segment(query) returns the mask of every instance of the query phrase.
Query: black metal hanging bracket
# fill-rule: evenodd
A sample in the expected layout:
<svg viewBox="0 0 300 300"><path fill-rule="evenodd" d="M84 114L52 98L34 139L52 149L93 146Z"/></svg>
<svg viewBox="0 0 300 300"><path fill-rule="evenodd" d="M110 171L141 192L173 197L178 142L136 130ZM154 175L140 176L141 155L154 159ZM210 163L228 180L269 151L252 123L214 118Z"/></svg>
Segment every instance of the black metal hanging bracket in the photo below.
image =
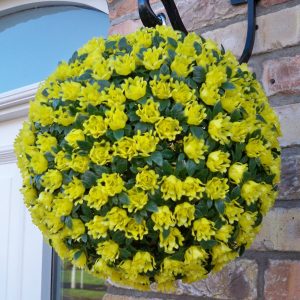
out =
<svg viewBox="0 0 300 300"><path fill-rule="evenodd" d="M258 0L230 0L232 5L248 4L248 18L247 33L245 45L241 56L239 60L240 63L248 62L251 56L253 50L255 38L256 24L256 7ZM163 14L156 15L152 9L150 5L149 0L138 0L138 7L141 20L145 27L154 27L157 25L162 25L163 21ZM172 26L175 30L179 30L186 34L189 33L188 32L183 23L176 6L174 0L161 0L164 6Z"/></svg>

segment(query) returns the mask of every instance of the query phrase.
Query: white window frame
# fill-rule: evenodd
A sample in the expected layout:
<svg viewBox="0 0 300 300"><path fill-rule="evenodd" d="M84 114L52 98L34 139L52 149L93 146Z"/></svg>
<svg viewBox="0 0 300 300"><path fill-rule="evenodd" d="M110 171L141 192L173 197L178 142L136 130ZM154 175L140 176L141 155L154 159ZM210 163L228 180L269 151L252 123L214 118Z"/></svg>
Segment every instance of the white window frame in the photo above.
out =
<svg viewBox="0 0 300 300"><path fill-rule="evenodd" d="M3 122L20 118L25 117L28 115L29 102L34 99L34 98L39 86L43 82L41 82L28 85L2 93L0 93L0 125ZM73 1L38 0L32 0L28 1L24 0L0 0L0 17L26 9L49 6L75 5L84 8L92 8L105 13L108 14L108 6L106 0L95 0ZM44 300L50 300L53 295L51 295L53 280L51 271L56 260L53 256L53 252L49 245L44 243L43 248L42 268L41 299ZM16 158L13 149L13 145L0 147L0 164L16 163Z"/></svg>

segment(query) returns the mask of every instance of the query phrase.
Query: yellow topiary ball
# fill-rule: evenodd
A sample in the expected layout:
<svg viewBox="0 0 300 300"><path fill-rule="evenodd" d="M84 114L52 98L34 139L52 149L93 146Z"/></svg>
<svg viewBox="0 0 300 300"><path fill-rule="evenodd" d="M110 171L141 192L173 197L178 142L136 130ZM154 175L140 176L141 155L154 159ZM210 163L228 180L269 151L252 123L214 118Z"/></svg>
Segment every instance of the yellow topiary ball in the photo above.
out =
<svg viewBox="0 0 300 300"><path fill-rule="evenodd" d="M261 86L245 64L240 65L232 54L219 49L215 43L192 33L185 35L166 26L144 28L127 36L114 35L106 39L94 38L75 53L69 61L60 63L54 73L41 85L34 101L30 103L29 121L25 122L15 142L15 149L24 181L22 191L33 220L61 258L69 260L97 276L139 289L148 290L151 283L156 282L159 290L165 291L174 289L176 278L189 283L205 278L209 272L219 270L230 261L242 254L245 248L249 247L259 229L263 217L273 204L276 197L280 171L279 122Z"/></svg>

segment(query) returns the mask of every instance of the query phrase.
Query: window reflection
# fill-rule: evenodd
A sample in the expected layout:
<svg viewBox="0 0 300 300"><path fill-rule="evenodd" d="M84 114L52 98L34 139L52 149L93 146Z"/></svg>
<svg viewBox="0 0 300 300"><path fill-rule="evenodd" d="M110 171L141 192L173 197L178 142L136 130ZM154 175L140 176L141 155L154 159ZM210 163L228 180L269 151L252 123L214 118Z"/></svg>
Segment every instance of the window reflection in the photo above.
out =
<svg viewBox="0 0 300 300"><path fill-rule="evenodd" d="M75 267L69 262L63 262L54 254L53 264L53 268L52 289L52 300L99 300L103 297L106 292L106 288L105 281L95 277L91 275L86 272Z"/></svg>

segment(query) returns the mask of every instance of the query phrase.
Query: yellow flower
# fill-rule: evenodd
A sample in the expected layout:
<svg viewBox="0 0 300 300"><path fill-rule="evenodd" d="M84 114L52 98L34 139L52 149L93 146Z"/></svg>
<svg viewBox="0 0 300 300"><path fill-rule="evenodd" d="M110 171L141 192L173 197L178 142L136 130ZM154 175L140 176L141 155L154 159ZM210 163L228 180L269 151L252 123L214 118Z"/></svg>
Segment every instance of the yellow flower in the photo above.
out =
<svg viewBox="0 0 300 300"><path fill-rule="evenodd" d="M187 202L185 202L183 203L175 206L174 215L177 221L177 225L180 226L188 227L192 224L191 223L195 218L194 213L195 215L195 206Z"/></svg>
<svg viewBox="0 0 300 300"><path fill-rule="evenodd" d="M118 230L122 230L124 231L127 224L130 220L127 215L127 211L118 207L113 207L107 214L106 216L108 220L108 225L110 230L114 230L114 231Z"/></svg>
<svg viewBox="0 0 300 300"><path fill-rule="evenodd" d="M86 254L83 252L82 251L79 257L75 259L75 257L72 261L72 263L78 268L82 269L86 267L87 257L86 259Z"/></svg>
<svg viewBox="0 0 300 300"><path fill-rule="evenodd" d="M92 135L95 138L97 138L105 134L107 127L106 123L103 118L102 116L101 116L91 115L88 120L86 120L83 124L84 129L84 133L88 135Z"/></svg>
<svg viewBox="0 0 300 300"><path fill-rule="evenodd" d="M206 85L209 87L215 87L217 88L221 86L227 79L226 71L226 67L222 66L223 65L220 65L216 66L211 66L209 70L206 75Z"/></svg>
<svg viewBox="0 0 300 300"><path fill-rule="evenodd" d="M102 103L103 100L99 91L100 89L99 85L95 82L93 84L87 83L85 87L82 87L81 91L80 104L82 108L86 108L88 105L89 104L93 104L91 105L96 106Z"/></svg>
<svg viewBox="0 0 300 300"><path fill-rule="evenodd" d="M129 219L129 221L126 225L125 230L125 236L130 239L131 238L133 238L135 240L142 240L144 236L144 235L148 234L148 229L146 225L146 221L144 220L139 224L133 219Z"/></svg>
<svg viewBox="0 0 300 300"><path fill-rule="evenodd" d="M145 96L146 92L147 82L141 77L136 76L133 80L133 78L129 78L124 81L124 84L122 84L122 87L125 92L125 95L128 99L133 100L138 100L143 97Z"/></svg>
<svg viewBox="0 0 300 300"><path fill-rule="evenodd" d="M220 96L218 92L218 88L217 88L214 86L212 86L208 87L207 84L203 83L200 89L200 97L203 102L208 105L212 106L216 104L220 99Z"/></svg>
<svg viewBox="0 0 300 300"><path fill-rule="evenodd" d="M250 180L243 184L243 185L241 189L241 195L245 200L248 206L249 205L250 205L258 200L261 194L261 188L260 184L255 182L255 181Z"/></svg>
<svg viewBox="0 0 300 300"><path fill-rule="evenodd" d="M84 173L89 167L89 161L90 163L89 157L83 156L76 153L73 153L72 155L72 159L69 165L73 170L80 173Z"/></svg>
<svg viewBox="0 0 300 300"><path fill-rule="evenodd" d="M73 208L73 204L72 201L66 198L60 197L56 198L55 198L53 202L53 210L57 217L67 216L71 213Z"/></svg>
<svg viewBox="0 0 300 300"><path fill-rule="evenodd" d="M120 88L116 88L114 84L111 84L109 88L107 90L106 88L107 95L103 90L102 93L105 98L106 98L108 106L112 107L122 105L126 100L126 96L125 98L124 91Z"/></svg>
<svg viewBox="0 0 300 300"><path fill-rule="evenodd" d="M230 261L239 256L237 252L234 251L225 244L224 243L220 243L212 248L212 264L214 265L214 269L212 270L218 271L222 269L224 265L228 263Z"/></svg>
<svg viewBox="0 0 300 300"><path fill-rule="evenodd" d="M219 151L214 151L209 154L208 157L206 164L210 171L212 172L216 172L225 173L230 165L230 158L229 160L230 155L229 153L218 150Z"/></svg>
<svg viewBox="0 0 300 300"><path fill-rule="evenodd" d="M199 199L202 197L203 193L205 190L205 188L202 182L197 178L195 178L188 176L183 183L183 195L189 198L189 200Z"/></svg>
<svg viewBox="0 0 300 300"><path fill-rule="evenodd" d="M107 262L115 262L119 257L119 245L115 242L113 240L109 240L97 244L97 254L100 255L103 260Z"/></svg>
<svg viewBox="0 0 300 300"><path fill-rule="evenodd" d="M112 161L112 157L110 153L111 151L110 143L103 140L100 143L96 142L94 144L90 152L89 156L92 161L93 162L100 165L104 165L107 163Z"/></svg>
<svg viewBox="0 0 300 300"><path fill-rule="evenodd" d="M195 92L195 90L191 90L187 84L182 81L178 81L176 80L175 82L171 84L172 90L172 98L177 102L183 105L186 105L188 102L193 101L196 99Z"/></svg>
<svg viewBox="0 0 300 300"><path fill-rule="evenodd" d="M171 97L171 87L170 83L163 80L157 80L157 77L155 77L154 80L150 81L150 85L153 95L160 99L167 99Z"/></svg>
<svg viewBox="0 0 300 300"><path fill-rule="evenodd" d="M37 198L37 190L31 186L26 186L22 188L21 191L23 195L25 204L27 207L35 204L35 202Z"/></svg>
<svg viewBox="0 0 300 300"><path fill-rule="evenodd" d="M265 215L274 204L276 198L278 194L278 191L273 190L273 189L272 185L268 184L261 184L260 190L261 189L260 201L261 205L260 209L262 213L263 214Z"/></svg>
<svg viewBox="0 0 300 300"><path fill-rule="evenodd" d="M238 88L236 87L235 89L231 90L226 90L224 95L221 98L221 102L222 106L227 112L231 113L235 110L238 109L243 101L242 95L242 91L241 90L237 90Z"/></svg>
<svg viewBox="0 0 300 300"><path fill-rule="evenodd" d="M234 227L228 224L224 224L218 231L216 231L215 237L216 239L224 242L227 243L229 238L230 238L232 233L234 229Z"/></svg>
<svg viewBox="0 0 300 300"><path fill-rule="evenodd" d="M243 178L244 174L248 169L248 168L247 164L238 163L238 162L230 166L228 173L228 175L232 182L236 183L234 184L239 184Z"/></svg>
<svg viewBox="0 0 300 300"><path fill-rule="evenodd" d="M131 73L135 70L136 67L135 62L135 57L131 54L123 54L125 55L120 55L116 57L115 61L113 61L113 66L117 74L125 76Z"/></svg>
<svg viewBox="0 0 300 300"><path fill-rule="evenodd" d="M235 142L244 143L247 136L252 130L253 129L253 125L251 121L252 120L245 120L243 121L237 122L233 122L231 126L231 134L232 132L231 140Z"/></svg>
<svg viewBox="0 0 300 300"><path fill-rule="evenodd" d="M123 129L126 125L128 118L125 112L124 111L124 105L120 105L122 106L114 107L110 110L106 112L107 119L106 120L107 123L110 128L110 129L114 130Z"/></svg>
<svg viewBox="0 0 300 300"><path fill-rule="evenodd" d="M105 190L108 194L109 196L113 196L120 193L124 190L124 182L120 175L121 174L116 173L108 174L104 173L101 178L97 180L97 182L100 186L101 184Z"/></svg>
<svg viewBox="0 0 300 300"><path fill-rule="evenodd" d="M142 122L150 123L154 123L158 121L160 119L159 104L158 102L154 102L152 98L149 98L146 103L142 105L139 104L136 113L140 118Z"/></svg>
<svg viewBox="0 0 300 300"><path fill-rule="evenodd" d="M48 211L51 211L53 203L54 196L52 192L45 191L40 193L38 199L38 203L42 204Z"/></svg>
<svg viewBox="0 0 300 300"><path fill-rule="evenodd" d="M184 112L185 117L187 117L187 123L191 125L200 125L207 115L205 112L206 110L204 106L200 104L199 104L195 101L191 101L193 102L189 102L186 106Z"/></svg>
<svg viewBox="0 0 300 300"><path fill-rule="evenodd" d="M136 143L136 148L140 156L146 157L156 150L156 147L159 141L159 138L155 136L155 132L154 134L152 130L150 131L145 133L141 135L140 131L138 131L138 134L134 136L133 135L133 139Z"/></svg>
<svg viewBox="0 0 300 300"><path fill-rule="evenodd" d="M206 186L206 193L209 198L213 200L225 199L227 193L229 190L229 185L227 184L228 180L229 179L224 178L222 179L217 177L213 177L211 180L207 181Z"/></svg>
<svg viewBox="0 0 300 300"><path fill-rule="evenodd" d="M111 67L111 62L100 57L97 62L93 65L93 70L94 72L92 77L98 80L109 80L111 77L113 70L112 65Z"/></svg>
<svg viewBox="0 0 300 300"><path fill-rule="evenodd" d="M77 82L70 81L66 81L66 82L61 83L61 86L62 96L64 100L73 100L71 101L77 100L80 94L81 88L81 84Z"/></svg>
<svg viewBox="0 0 300 300"><path fill-rule="evenodd" d="M153 271L155 266L155 262L154 258L149 252L143 251L138 251L134 256L132 262L132 268L138 273L145 273L149 271Z"/></svg>
<svg viewBox="0 0 300 300"><path fill-rule="evenodd" d="M175 140L176 136L177 135L181 133L182 129L182 128L179 123L179 121L170 117L165 117L167 118L161 118L155 125L156 131L159 136L160 139L166 139L170 141L171 141Z"/></svg>
<svg viewBox="0 0 300 300"><path fill-rule="evenodd" d="M214 222L211 221L206 218L202 218L193 222L192 234L195 238L198 241L205 240L205 241L209 240L215 235Z"/></svg>
<svg viewBox="0 0 300 300"><path fill-rule="evenodd" d="M160 68L164 61L165 60L164 49L160 47L159 48L153 47L152 47L143 52L143 58L142 62L144 66L147 70L156 70Z"/></svg>
<svg viewBox="0 0 300 300"><path fill-rule="evenodd" d="M84 200L87 201L88 206L95 209L100 210L102 206L106 204L108 201L108 194L106 190L101 186L97 185L98 186L94 186L89 190L89 194L84 197Z"/></svg>
<svg viewBox="0 0 300 300"><path fill-rule="evenodd" d="M42 176L41 181L41 185L46 188L44 189L47 191L52 192L52 193L62 185L62 182L63 178L61 172L60 172L57 170L51 169Z"/></svg>
<svg viewBox="0 0 300 300"><path fill-rule="evenodd" d="M171 65L171 70L177 73L178 76L183 77L188 77L189 73L191 73L193 69L194 68L190 65L193 61L193 59L184 55L176 55Z"/></svg>
<svg viewBox="0 0 300 300"><path fill-rule="evenodd" d="M83 131L80 129L72 129L67 135L65 138L65 139L68 143L68 144L74 148L79 148L78 144L76 143L79 141L83 141L85 140L85 136Z"/></svg>
<svg viewBox="0 0 300 300"><path fill-rule="evenodd" d="M67 109L63 107L59 107L59 109L55 111L55 122L59 124L59 125L68 126L75 122L75 116L70 114L70 113Z"/></svg>
<svg viewBox="0 0 300 300"><path fill-rule="evenodd" d="M205 142L203 139L199 139L196 137L190 134L188 135L190 136L185 136L183 140L184 142L184 151L186 155L197 163L199 163L200 159L204 159L205 158L204 153L207 152L208 148L205 144Z"/></svg>
<svg viewBox="0 0 300 300"><path fill-rule="evenodd" d="M45 126L53 124L54 118L54 112L52 108L44 104L35 102L34 101L30 103L29 112L29 117L32 122L37 122L41 123L42 126Z"/></svg>
<svg viewBox="0 0 300 300"><path fill-rule="evenodd" d="M193 264L198 264L205 261L208 258L208 254L205 250L198 246L191 246L185 251L184 258L184 263L188 265Z"/></svg>
<svg viewBox="0 0 300 300"><path fill-rule="evenodd" d="M133 138L125 137L127 136L123 137L119 140L113 145L114 153L114 155L116 155L129 160L130 161L134 156L138 155L136 142Z"/></svg>
<svg viewBox="0 0 300 300"><path fill-rule="evenodd" d="M257 218L257 212L247 212L247 211L242 214L241 215L239 219L239 225L242 227L240 228L246 232L250 232L252 229L252 228L254 225Z"/></svg>
<svg viewBox="0 0 300 300"><path fill-rule="evenodd" d="M162 249L163 247L165 252L166 253L170 254L175 252L175 249L178 249L180 245L181 247L183 244L184 238L178 228L170 228L170 231L166 238L163 233L164 232L160 232L159 237L160 243L159 241L159 245Z"/></svg>
<svg viewBox="0 0 300 300"><path fill-rule="evenodd" d="M134 187L127 191L130 203L127 205L123 205L123 207L127 208L129 212L136 212L139 210L143 209L145 205L146 205L148 201L148 197L146 193L144 191L140 191L137 187Z"/></svg>
<svg viewBox="0 0 300 300"><path fill-rule="evenodd" d="M85 189L81 180L75 177L73 177L73 180L69 183L67 185L63 185L64 193L69 199L74 200L82 197L85 191Z"/></svg>
<svg viewBox="0 0 300 300"><path fill-rule="evenodd" d="M169 175L171 176L163 176L162 181L161 187L161 191L163 194L162 198L165 200L167 200L172 199L173 201L180 200L183 194L183 185L181 181L173 175Z"/></svg>
<svg viewBox="0 0 300 300"><path fill-rule="evenodd" d="M54 147L58 146L57 145L57 139L49 134L47 133L43 133L37 137L37 141L36 142L37 146L40 150L40 151L45 153L46 152L52 152Z"/></svg>
<svg viewBox="0 0 300 300"><path fill-rule="evenodd" d="M109 229L108 223L104 217L96 215L91 221L85 224L88 229L88 234L93 237L93 239L105 238L107 235L108 227Z"/></svg>
<svg viewBox="0 0 300 300"><path fill-rule="evenodd" d="M158 188L157 180L159 177L159 175L154 172L156 171L152 170L149 170L147 165L146 167L139 169L139 173L136 176L136 187L138 187L146 191L151 191L151 193L154 193L154 190Z"/></svg>
<svg viewBox="0 0 300 300"><path fill-rule="evenodd" d="M264 145L262 140L255 138L251 138L248 142L245 149L246 149L247 156L252 158L253 157L259 157L262 153L266 151L266 147Z"/></svg>
<svg viewBox="0 0 300 300"><path fill-rule="evenodd" d="M30 166L36 174L41 174L45 172L48 168L48 162L44 155L37 151L32 151L34 152L30 153L31 158L30 162Z"/></svg>
<svg viewBox="0 0 300 300"><path fill-rule="evenodd" d="M230 121L230 117L225 115L221 113L219 113L214 119L209 122L208 131L211 137L216 141L223 145L229 143L229 141L228 137L231 136L231 130L230 132L231 126Z"/></svg>
<svg viewBox="0 0 300 300"><path fill-rule="evenodd" d="M153 229L157 231L158 230L163 231L164 229L167 230L171 227L175 226L175 219L173 215L168 206L160 206L162 207L158 207L158 211L152 214L151 217L152 221L154 222L154 226Z"/></svg>
<svg viewBox="0 0 300 300"><path fill-rule="evenodd" d="M236 221L238 221L240 217L244 210L236 201L232 201L228 203L225 203L225 215L227 218L229 223L232 224Z"/></svg>

